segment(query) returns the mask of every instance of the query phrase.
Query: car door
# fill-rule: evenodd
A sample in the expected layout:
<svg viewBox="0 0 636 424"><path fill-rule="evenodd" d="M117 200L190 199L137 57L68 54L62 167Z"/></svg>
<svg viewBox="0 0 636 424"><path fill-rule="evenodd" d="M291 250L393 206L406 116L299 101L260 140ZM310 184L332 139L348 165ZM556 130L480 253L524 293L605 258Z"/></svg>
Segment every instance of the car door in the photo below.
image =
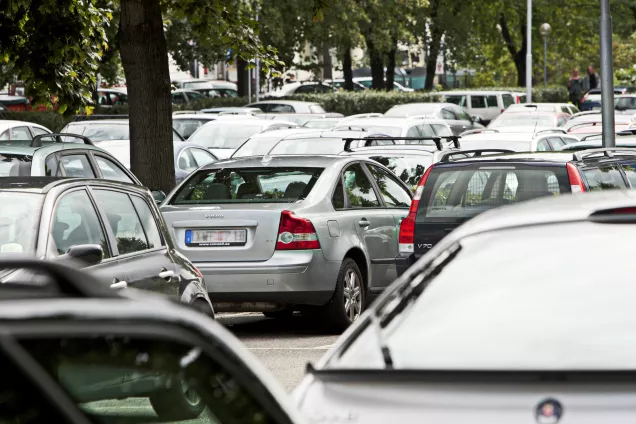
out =
<svg viewBox="0 0 636 424"><path fill-rule="evenodd" d="M154 215L146 200L135 194L117 190L96 187L90 189L103 218L108 224L114 238L120 264L128 271L128 286L138 289L147 290L163 294L171 290L176 282L176 269L165 242L161 234Z"/></svg>
<svg viewBox="0 0 636 424"><path fill-rule="evenodd" d="M63 193L56 199L52 214L50 228L42 230L48 232L48 239L46 253L47 259L54 259L68 252L69 247L80 245L93 244L101 245L103 252L102 262L84 269L88 272L94 274L99 280L111 285L120 281L125 281L128 277L125 268L121 266L112 249L112 241L109 237L104 224L86 188L71 189Z"/></svg>
<svg viewBox="0 0 636 424"><path fill-rule="evenodd" d="M361 163L355 163L345 169L343 175L345 194L346 208L358 234L366 248L371 266L369 286L371 291L380 290L393 280L395 275L390 272L394 263L395 256L391 256L393 252L393 235L395 228L395 222L393 216L387 213L368 172Z"/></svg>
<svg viewBox="0 0 636 424"><path fill-rule="evenodd" d="M389 172L377 166L367 163L366 166L370 172L377 186L384 203L386 215L393 217L394 222L394 227L391 236L392 240L389 246L390 254L393 259L398 255L399 240L398 239L400 222L408 215L411 202L411 195L408 189L393 175ZM390 283L397 278L397 271L395 261L389 264L386 270L385 278L381 281L377 281L378 285L374 284L373 289L385 288Z"/></svg>

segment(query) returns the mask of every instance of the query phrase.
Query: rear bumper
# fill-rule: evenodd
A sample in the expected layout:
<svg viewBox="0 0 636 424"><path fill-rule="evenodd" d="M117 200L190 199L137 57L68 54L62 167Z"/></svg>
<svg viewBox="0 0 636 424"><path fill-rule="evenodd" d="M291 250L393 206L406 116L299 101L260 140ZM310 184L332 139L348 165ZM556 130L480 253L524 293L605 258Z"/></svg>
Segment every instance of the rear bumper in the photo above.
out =
<svg viewBox="0 0 636 424"><path fill-rule="evenodd" d="M306 251L276 251L269 260L261 262L199 262L195 264L204 276L211 301L215 306L215 310L222 311L268 310L290 305L324 305L331 299L341 264L338 262L325 260L322 250L308 250ZM250 303L253 305L238 305L242 303ZM269 305L256 305L261 302Z"/></svg>
<svg viewBox="0 0 636 424"><path fill-rule="evenodd" d="M397 272L398 277L404 274L416 261L415 255L412 253L410 254L398 254L395 259L396 266Z"/></svg>

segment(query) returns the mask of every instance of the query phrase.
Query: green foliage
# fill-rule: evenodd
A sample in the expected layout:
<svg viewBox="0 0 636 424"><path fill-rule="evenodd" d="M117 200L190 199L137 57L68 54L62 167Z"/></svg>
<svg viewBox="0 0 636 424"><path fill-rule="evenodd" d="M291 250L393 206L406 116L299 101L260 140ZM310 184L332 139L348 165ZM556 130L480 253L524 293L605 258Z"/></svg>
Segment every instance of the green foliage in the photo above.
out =
<svg viewBox="0 0 636 424"><path fill-rule="evenodd" d="M340 113L346 116L351 115L365 113L384 113L393 106L399 104L424 102L426 103L439 101L439 96L430 93L408 92L387 92L367 90L362 92L342 92L323 94L313 94L295 95L284 98L291 100L296 100L314 102L319 103L326 111L331 112Z"/></svg>
<svg viewBox="0 0 636 424"><path fill-rule="evenodd" d="M35 103L46 102L52 94L58 96L61 110L69 112L90 101L92 88L96 82L96 73L101 56L108 41L104 30L109 24L112 16L109 8L96 6L95 2L78 0L14 0L0 2L0 64L10 64L14 75L25 82L26 91L35 97Z"/></svg>
<svg viewBox="0 0 636 424"><path fill-rule="evenodd" d="M36 123L44 126L54 132L59 132L72 118L72 116L65 116L56 112L17 112L9 111L0 113L0 119L16 120Z"/></svg>

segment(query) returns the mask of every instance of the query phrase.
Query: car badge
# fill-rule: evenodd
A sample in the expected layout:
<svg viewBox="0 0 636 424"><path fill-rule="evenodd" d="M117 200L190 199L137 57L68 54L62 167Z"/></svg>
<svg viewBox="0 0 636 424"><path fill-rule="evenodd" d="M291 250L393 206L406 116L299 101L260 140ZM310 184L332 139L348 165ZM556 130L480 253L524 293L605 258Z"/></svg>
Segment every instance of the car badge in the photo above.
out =
<svg viewBox="0 0 636 424"><path fill-rule="evenodd" d="M207 218L224 218L224 215L222 214L208 214L204 216Z"/></svg>
<svg viewBox="0 0 636 424"><path fill-rule="evenodd" d="M561 418L563 414L563 408L560 402L554 399L547 399L537 404L535 412L535 417L538 424L554 424L558 423Z"/></svg>

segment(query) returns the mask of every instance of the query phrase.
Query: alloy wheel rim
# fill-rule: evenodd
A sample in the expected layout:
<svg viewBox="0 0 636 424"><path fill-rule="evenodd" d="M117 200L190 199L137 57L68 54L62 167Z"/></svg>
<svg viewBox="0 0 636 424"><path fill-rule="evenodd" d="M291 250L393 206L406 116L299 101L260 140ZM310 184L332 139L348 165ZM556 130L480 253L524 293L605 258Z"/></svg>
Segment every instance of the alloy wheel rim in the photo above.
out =
<svg viewBox="0 0 636 424"><path fill-rule="evenodd" d="M350 322L353 322L360 317L362 306L362 288L357 273L352 269L348 269L345 275L344 284L344 294L345 306L344 304L345 313Z"/></svg>

